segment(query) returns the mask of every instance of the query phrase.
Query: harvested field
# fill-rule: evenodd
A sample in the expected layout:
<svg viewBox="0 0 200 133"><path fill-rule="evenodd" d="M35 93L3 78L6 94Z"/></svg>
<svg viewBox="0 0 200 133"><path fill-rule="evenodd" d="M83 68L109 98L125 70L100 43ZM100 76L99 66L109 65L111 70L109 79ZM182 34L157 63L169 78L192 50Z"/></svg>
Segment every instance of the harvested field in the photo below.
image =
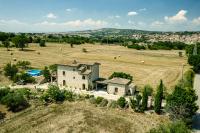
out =
<svg viewBox="0 0 200 133"><path fill-rule="evenodd" d="M66 63L71 62L75 60L83 62L97 62L101 63L100 72L100 76L106 78L110 76L114 71L118 71L125 72L131 74L134 78L134 82L139 86L144 86L145 84L149 84L156 87L160 80L162 78L169 91L173 85L174 86L181 77L182 68L182 64L186 64L186 57L178 57L178 51L173 50L169 51L165 50L156 50L158 51L145 50L137 51L139 50L130 49L120 46L93 45L89 44L75 46L72 48L67 44L54 44L50 43L52 44L47 44L47 47L40 47L35 44L30 44L26 51L20 51L16 48L12 48L9 52L4 48L0 48L0 68L7 63L11 61L11 59L15 58L18 60L27 60L31 62L33 67L40 68L42 69L45 65L49 65L57 63ZM82 49L84 48L89 52L83 52ZM4 81L1 80L0 82L5 84ZM10 55L11 51L13 54L12 56ZM186 66L184 70L188 70Z"/></svg>

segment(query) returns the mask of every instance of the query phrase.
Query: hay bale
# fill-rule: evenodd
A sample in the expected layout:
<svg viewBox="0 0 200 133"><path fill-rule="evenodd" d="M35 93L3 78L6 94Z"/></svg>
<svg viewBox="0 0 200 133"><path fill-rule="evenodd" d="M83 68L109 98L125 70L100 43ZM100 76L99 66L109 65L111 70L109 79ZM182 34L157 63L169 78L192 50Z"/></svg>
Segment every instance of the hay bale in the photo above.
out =
<svg viewBox="0 0 200 133"><path fill-rule="evenodd" d="M17 61L17 59L15 58L13 58L13 61Z"/></svg>

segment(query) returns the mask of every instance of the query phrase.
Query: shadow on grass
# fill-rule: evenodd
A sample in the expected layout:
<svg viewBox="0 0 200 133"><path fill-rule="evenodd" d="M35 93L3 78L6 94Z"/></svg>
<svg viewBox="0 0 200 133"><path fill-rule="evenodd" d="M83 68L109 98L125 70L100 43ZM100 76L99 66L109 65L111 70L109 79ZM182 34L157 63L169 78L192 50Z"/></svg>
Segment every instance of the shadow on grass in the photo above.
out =
<svg viewBox="0 0 200 133"><path fill-rule="evenodd" d="M192 128L195 130L196 130L200 131L200 113L197 113L193 118Z"/></svg>
<svg viewBox="0 0 200 133"><path fill-rule="evenodd" d="M21 49L18 51L27 52L32 52L37 50L29 49L25 49L21 50Z"/></svg>

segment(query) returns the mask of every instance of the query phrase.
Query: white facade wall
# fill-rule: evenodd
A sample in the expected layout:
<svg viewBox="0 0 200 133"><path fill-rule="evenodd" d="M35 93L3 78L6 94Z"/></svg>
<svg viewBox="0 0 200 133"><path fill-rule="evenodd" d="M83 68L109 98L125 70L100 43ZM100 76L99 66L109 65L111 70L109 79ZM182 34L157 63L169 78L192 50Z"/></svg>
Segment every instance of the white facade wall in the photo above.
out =
<svg viewBox="0 0 200 133"><path fill-rule="evenodd" d="M119 84L109 83L107 87L107 91L110 95L111 94L122 96L125 96L127 94L128 90L128 85L123 85ZM118 92L116 94L115 89L116 88L118 88Z"/></svg>
<svg viewBox="0 0 200 133"><path fill-rule="evenodd" d="M85 78L86 79L82 79L82 76L84 75L80 75L77 69L75 68L77 67L64 66L60 66L59 64L57 72L58 85L60 86L63 86L63 80L65 80L67 88L68 87L78 89L83 89L83 84L85 84L85 89L88 89L89 81L89 77L85 75L84 74ZM65 71L65 75L63 75L63 71Z"/></svg>

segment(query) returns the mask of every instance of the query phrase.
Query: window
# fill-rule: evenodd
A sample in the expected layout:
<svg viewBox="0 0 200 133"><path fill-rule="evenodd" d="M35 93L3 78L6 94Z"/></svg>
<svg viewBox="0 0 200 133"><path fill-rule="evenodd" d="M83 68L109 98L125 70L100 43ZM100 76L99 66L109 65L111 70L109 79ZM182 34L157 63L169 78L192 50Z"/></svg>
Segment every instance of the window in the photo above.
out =
<svg viewBox="0 0 200 133"><path fill-rule="evenodd" d="M63 76L65 76L65 71L63 71Z"/></svg>
<svg viewBox="0 0 200 133"><path fill-rule="evenodd" d="M75 71L75 68L73 68L73 71Z"/></svg>
<svg viewBox="0 0 200 133"><path fill-rule="evenodd" d="M90 66L87 66L87 69L90 69Z"/></svg>
<svg viewBox="0 0 200 133"><path fill-rule="evenodd" d="M66 84L66 81L64 79L63 81L63 86L67 85Z"/></svg>
<svg viewBox="0 0 200 133"><path fill-rule="evenodd" d="M75 77L72 78L75 79Z"/></svg>
<svg viewBox="0 0 200 133"><path fill-rule="evenodd" d="M115 88L115 94L119 93L118 92L118 88Z"/></svg>
<svg viewBox="0 0 200 133"><path fill-rule="evenodd" d="M85 76L82 76L82 79L85 79Z"/></svg>

